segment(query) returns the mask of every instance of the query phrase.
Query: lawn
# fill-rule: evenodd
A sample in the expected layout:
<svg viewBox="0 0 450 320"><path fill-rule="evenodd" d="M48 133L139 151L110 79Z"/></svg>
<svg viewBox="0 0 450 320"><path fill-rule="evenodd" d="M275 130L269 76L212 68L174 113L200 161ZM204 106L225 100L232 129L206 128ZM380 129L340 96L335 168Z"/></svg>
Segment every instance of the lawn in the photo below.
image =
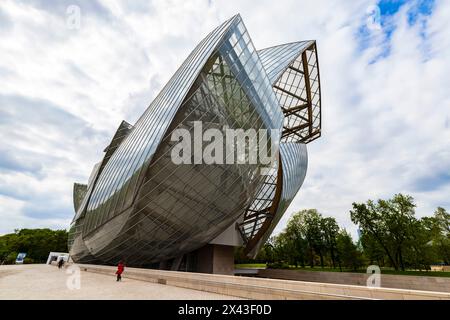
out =
<svg viewBox="0 0 450 320"><path fill-rule="evenodd" d="M387 268L381 268L381 274L403 275L418 276L427 276L446 277L450 277L450 272L428 271L407 270L403 271L397 271L393 269ZM316 267L313 268L309 267L303 267L305 268L292 266L288 270L314 271L332 272L341 272L339 268L334 268L324 267L326 268ZM235 264L235 268L239 269L244 268L266 268L266 263L252 263L250 264ZM360 269L356 271L349 269L342 269L342 272L366 273L366 269Z"/></svg>
<svg viewBox="0 0 450 320"><path fill-rule="evenodd" d="M237 269L244 268L266 268L266 264L264 263L254 263L250 264L235 264L235 268Z"/></svg>

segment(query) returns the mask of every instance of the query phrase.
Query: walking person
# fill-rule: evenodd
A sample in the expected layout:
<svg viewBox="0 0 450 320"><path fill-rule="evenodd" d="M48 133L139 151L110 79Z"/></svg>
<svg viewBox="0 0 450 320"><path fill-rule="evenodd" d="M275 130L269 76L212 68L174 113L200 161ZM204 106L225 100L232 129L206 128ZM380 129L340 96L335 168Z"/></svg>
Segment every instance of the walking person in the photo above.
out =
<svg viewBox="0 0 450 320"><path fill-rule="evenodd" d="M121 281L121 274L122 274L124 270L124 266L123 261L120 261L118 265L118 268L116 272L117 278L116 282L117 281Z"/></svg>
<svg viewBox="0 0 450 320"><path fill-rule="evenodd" d="M64 259L61 257L58 263L58 268L61 269L64 263Z"/></svg>

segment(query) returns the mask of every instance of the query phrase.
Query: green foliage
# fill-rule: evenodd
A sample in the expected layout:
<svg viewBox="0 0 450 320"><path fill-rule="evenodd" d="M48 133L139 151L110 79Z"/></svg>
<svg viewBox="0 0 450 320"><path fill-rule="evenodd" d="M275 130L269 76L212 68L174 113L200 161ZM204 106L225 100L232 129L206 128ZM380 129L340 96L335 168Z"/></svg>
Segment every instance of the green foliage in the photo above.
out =
<svg viewBox="0 0 450 320"><path fill-rule="evenodd" d="M286 262L280 262L279 261L272 263L268 263L267 266L268 269L289 269L290 267L288 263Z"/></svg>
<svg viewBox="0 0 450 320"><path fill-rule="evenodd" d="M339 262L339 253L340 251L338 245L339 227L335 219L330 217L321 219L321 229L322 229L325 246L329 251L333 269L336 265L336 258ZM351 236L349 241L352 243ZM356 246L355 249L356 251Z"/></svg>
<svg viewBox="0 0 450 320"><path fill-rule="evenodd" d="M25 264L31 264L36 263L33 261L35 260L27 257L26 257L23 262Z"/></svg>
<svg viewBox="0 0 450 320"><path fill-rule="evenodd" d="M266 268L267 266L267 264L265 263L245 263L243 264L235 264L235 268L237 269L242 268Z"/></svg>
<svg viewBox="0 0 450 320"><path fill-rule="evenodd" d="M5 256L4 261L3 260L2 264L14 264L16 260L18 253L13 251L14 252L11 252Z"/></svg>
<svg viewBox="0 0 450 320"><path fill-rule="evenodd" d="M428 237L425 239L430 241L426 243L431 250L430 254L434 254L435 259L438 263L443 264L450 265L450 213L447 213L444 208L438 207L432 217L425 217L421 219L422 224L424 229L424 233Z"/></svg>
<svg viewBox="0 0 450 320"><path fill-rule="evenodd" d="M357 270L363 266L363 261L362 254L354 243L350 234L344 229L339 232L336 237L336 246L338 254L337 259L340 270L342 267L342 265L353 270Z"/></svg>
<svg viewBox="0 0 450 320"><path fill-rule="evenodd" d="M15 230L15 233L0 236L0 264L14 264L18 253L23 252L28 253L23 263L43 263L47 260L49 252L53 251L58 252L67 252L67 239L68 235L66 230L58 230L54 231L49 229L23 229L19 230Z"/></svg>
<svg viewBox="0 0 450 320"><path fill-rule="evenodd" d="M248 259L244 254L242 248L236 260L240 263L264 262L271 268L300 268L304 269L308 264L310 271L320 265L320 269L363 271L365 266L375 264L383 268L393 268L392 272L411 272L406 270L429 270L431 264L450 264L450 215L444 208L438 207L433 216L416 219L415 214L415 206L414 199L407 195L397 194L387 200L380 199L376 201L369 200L365 203L354 203L350 215L352 222L358 226L361 235L356 244L347 231L340 228L335 219L331 217L324 217L315 209L302 210L294 214L288 222L285 230L269 240L263 247L255 260Z"/></svg>
<svg viewBox="0 0 450 320"><path fill-rule="evenodd" d="M407 268L425 270L429 269L431 264L438 263L449 263L449 231L450 215L442 208L438 208L433 217L428 217L418 220L415 216L415 205L412 197L398 194L391 199L385 200L380 199L376 202L369 200L365 203L353 203L353 208L350 212L352 221L359 226L361 233L361 243L365 255L371 263L375 262L381 266L389 265L396 270L403 270Z"/></svg>
<svg viewBox="0 0 450 320"><path fill-rule="evenodd" d="M320 264L321 269L327 266L356 269L362 265L362 255L348 233L340 229L335 219L331 217L323 217L316 209L309 209L300 211L292 216L283 232L272 238L264 245L260 253L257 257L257 261L261 262L266 261L268 268L304 268L307 264L312 268ZM239 261L242 261L242 257L238 255Z"/></svg>

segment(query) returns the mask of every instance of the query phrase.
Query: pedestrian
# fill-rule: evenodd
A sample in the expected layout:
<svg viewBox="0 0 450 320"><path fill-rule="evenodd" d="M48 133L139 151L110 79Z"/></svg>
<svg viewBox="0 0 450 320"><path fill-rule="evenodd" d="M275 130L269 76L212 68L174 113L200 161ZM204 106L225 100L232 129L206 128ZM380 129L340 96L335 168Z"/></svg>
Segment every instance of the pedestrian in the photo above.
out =
<svg viewBox="0 0 450 320"><path fill-rule="evenodd" d="M124 270L124 266L123 261L120 261L118 265L118 268L116 272L117 278L116 282L117 281L121 281L121 274L122 274Z"/></svg>
<svg viewBox="0 0 450 320"><path fill-rule="evenodd" d="M58 263L58 268L61 269L64 263L64 259L61 257Z"/></svg>

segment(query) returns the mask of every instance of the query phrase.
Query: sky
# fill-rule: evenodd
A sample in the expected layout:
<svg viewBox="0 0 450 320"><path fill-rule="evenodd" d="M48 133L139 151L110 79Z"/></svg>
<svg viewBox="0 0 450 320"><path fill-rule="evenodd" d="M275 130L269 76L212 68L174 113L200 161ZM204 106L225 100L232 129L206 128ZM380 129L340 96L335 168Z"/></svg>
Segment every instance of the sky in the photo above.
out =
<svg viewBox="0 0 450 320"><path fill-rule="evenodd" d="M283 43L311 39L317 40L322 90L322 137L308 145L309 161L308 172L303 186L274 232L282 230L291 214L305 208L316 208L325 216L335 217L339 224L356 236L356 226L351 222L349 212L353 202L364 202L369 199L388 198L397 193L409 194L415 198L417 217L431 215L438 206L450 209L450 1L340 0L263 0L243 1L239 0L133 1L64 0L55 2L40 0L15 1L1 0L0 8L0 234L11 233L14 229L48 227L54 229L66 229L73 217L72 182L86 183L93 165L101 159L103 152L121 121L135 122L199 41L212 29L235 14L240 13L257 49ZM80 9L79 25L73 23L73 5Z"/></svg>

